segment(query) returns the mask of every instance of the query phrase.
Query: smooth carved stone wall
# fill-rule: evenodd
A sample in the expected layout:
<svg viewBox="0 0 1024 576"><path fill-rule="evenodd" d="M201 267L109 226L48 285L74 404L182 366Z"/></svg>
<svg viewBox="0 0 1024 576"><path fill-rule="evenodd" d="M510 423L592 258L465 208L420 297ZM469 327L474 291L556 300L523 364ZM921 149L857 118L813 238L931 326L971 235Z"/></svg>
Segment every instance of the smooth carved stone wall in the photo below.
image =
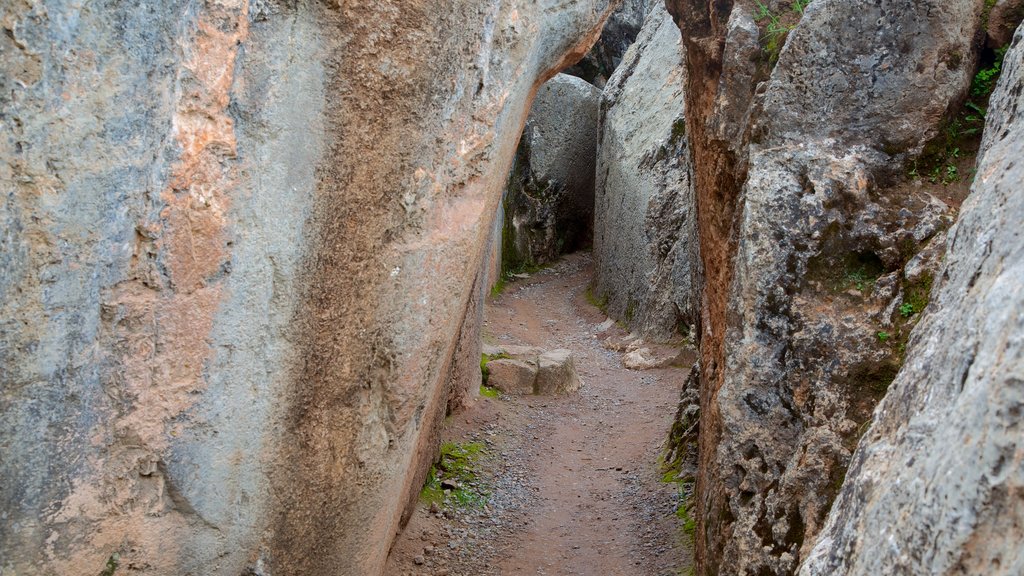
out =
<svg viewBox="0 0 1024 576"><path fill-rule="evenodd" d="M460 385L459 334L472 333L474 279L531 98L541 82L588 51L614 1L294 2L227 0L83 3L10 1L0 17L0 158L0 462L1 574L97 573L114 563L142 574L379 574L393 535L434 454L432 434Z"/></svg>

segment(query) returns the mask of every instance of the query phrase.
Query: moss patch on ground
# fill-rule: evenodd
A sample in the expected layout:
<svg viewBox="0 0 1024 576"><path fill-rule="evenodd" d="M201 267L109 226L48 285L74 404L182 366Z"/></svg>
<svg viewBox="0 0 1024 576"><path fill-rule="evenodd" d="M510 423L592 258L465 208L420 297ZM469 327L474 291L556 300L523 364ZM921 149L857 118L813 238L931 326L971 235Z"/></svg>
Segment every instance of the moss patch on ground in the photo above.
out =
<svg viewBox="0 0 1024 576"><path fill-rule="evenodd" d="M489 493L479 480L475 468L481 456L486 453L485 444L478 442L468 442L464 443L444 442L441 447L439 459L431 468L424 486L420 494L420 500L425 503L451 507L480 507L486 503Z"/></svg>

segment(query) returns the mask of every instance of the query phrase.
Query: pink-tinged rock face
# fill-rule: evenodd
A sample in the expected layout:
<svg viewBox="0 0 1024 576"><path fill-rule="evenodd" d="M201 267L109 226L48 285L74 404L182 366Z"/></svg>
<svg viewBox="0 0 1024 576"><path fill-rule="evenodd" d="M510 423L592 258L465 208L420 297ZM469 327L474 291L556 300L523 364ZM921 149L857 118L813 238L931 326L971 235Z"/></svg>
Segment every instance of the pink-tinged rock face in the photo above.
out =
<svg viewBox="0 0 1024 576"><path fill-rule="evenodd" d="M152 574L378 574L406 503L415 495L434 452L433 433L448 404L457 404L479 372L472 294L502 186L536 86L591 47L614 1L590 0L545 8L532 2L433 1L309 3L173 0L162 3L121 3L107 10L72 2L15 3L4 13L0 179L3 183L0 357L3 361L0 424L5 524L0 571L101 572L111 561Z"/></svg>

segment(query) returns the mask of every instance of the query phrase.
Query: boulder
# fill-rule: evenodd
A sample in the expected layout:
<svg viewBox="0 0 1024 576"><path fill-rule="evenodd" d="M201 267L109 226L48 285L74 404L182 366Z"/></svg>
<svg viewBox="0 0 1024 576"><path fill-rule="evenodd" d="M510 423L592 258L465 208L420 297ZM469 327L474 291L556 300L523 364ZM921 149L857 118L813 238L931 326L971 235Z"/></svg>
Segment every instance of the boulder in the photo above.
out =
<svg viewBox="0 0 1024 576"><path fill-rule="evenodd" d="M927 311L909 339L906 360L858 446L834 505L800 572L801 576L900 574L979 574L1005 576L1024 574L1024 435L1021 425L1024 402L1024 266L1024 164L1020 163L1024 140L1024 27L1020 28L1005 59L1003 75L990 102L976 179L956 225L949 232L948 250Z"/></svg>
<svg viewBox="0 0 1024 576"><path fill-rule="evenodd" d="M520 359L525 358L534 359L544 351L540 348L531 346L504 344L495 345L483 344L482 349L483 354L493 357L502 356L502 355Z"/></svg>
<svg viewBox="0 0 1024 576"><path fill-rule="evenodd" d="M530 103L542 80L584 56L616 0L561 2L450 0L371 2L181 0L90 3L6 1L0 18L0 434L0 572L22 574L100 574L114 558L151 576L189 574L321 574L378 576L404 514L413 507L437 450L435 429L468 381L458 375L475 371L478 270Z"/></svg>
<svg viewBox="0 0 1024 576"><path fill-rule="evenodd" d="M627 52L622 64L607 84L602 99L595 196L595 228L594 233L595 275L594 294L607 303L607 313L650 339L665 340L696 323L698 316L696 277L698 265L693 181L685 128L685 54L679 38L679 32L662 3L652 5L636 43Z"/></svg>
<svg viewBox="0 0 1024 576"><path fill-rule="evenodd" d="M574 392L580 388L581 382L576 373L572 353L565 349L557 349L541 354L538 359L538 369L535 387L535 393L543 395L553 395Z"/></svg>
<svg viewBox="0 0 1024 576"><path fill-rule="evenodd" d="M661 0L625 0L609 17L598 41L582 60L562 72L579 77L600 88L604 88L608 80L621 63L627 50L634 42L640 32L646 16L651 10L660 8Z"/></svg>
<svg viewBox="0 0 1024 576"><path fill-rule="evenodd" d="M1012 39L1016 29L1024 20L1024 0L996 0L989 11L987 26L987 39L988 47L994 50L1007 46Z"/></svg>
<svg viewBox="0 0 1024 576"><path fill-rule="evenodd" d="M543 85L538 92L524 130L503 202L505 223L501 251L504 271L511 272L527 266L551 262L560 254L578 249L588 244L592 234L594 195L595 148L600 90L579 78L559 74Z"/></svg>
<svg viewBox="0 0 1024 576"><path fill-rule="evenodd" d="M488 361L486 366L488 371L487 385L508 394L534 394L538 372L538 365L536 360L502 359Z"/></svg>
<svg viewBox="0 0 1024 576"><path fill-rule="evenodd" d="M688 59L687 132L693 158L702 279L699 468L694 506L697 573L792 575L821 530L858 438L900 366L902 344L927 304L930 281L906 264L931 243L943 241L942 230L952 222L953 210L935 197L943 190L909 182L907 169L940 134L968 91L978 60L984 0L954 0L928 4L911 0L816 0L797 11L786 1L710 3L699 0L668 0L668 6L679 22ZM777 15L789 32L770 35L765 11ZM905 316L898 308L911 300L916 302Z"/></svg>

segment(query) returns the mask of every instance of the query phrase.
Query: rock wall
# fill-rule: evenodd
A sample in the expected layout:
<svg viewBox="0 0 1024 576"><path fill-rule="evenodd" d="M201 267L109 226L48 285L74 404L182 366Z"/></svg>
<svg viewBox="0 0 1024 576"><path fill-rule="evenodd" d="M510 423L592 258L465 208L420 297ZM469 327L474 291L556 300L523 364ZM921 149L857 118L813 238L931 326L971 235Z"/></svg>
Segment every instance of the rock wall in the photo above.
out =
<svg viewBox="0 0 1024 576"><path fill-rule="evenodd" d="M593 232L595 162L600 91L592 85L576 77L559 74L544 84L538 91L521 138L503 202L504 228L502 232L501 257L504 271L513 271L553 261L560 255L589 245Z"/></svg>
<svg viewBox="0 0 1024 576"><path fill-rule="evenodd" d="M859 436L902 361L901 344L919 316L920 301L904 315L899 307L926 298L950 216L950 209L924 188L907 183L905 166L922 152L963 100L976 66L984 3L972 0L939 3L815 0L800 14L786 1L765 4L791 32L773 36L766 18L752 1L710 5L700 1L670 0L669 5L683 32L688 64L687 126L693 148L702 274L700 465L693 515L697 518L696 551L699 574L792 574L820 531Z"/></svg>
<svg viewBox="0 0 1024 576"><path fill-rule="evenodd" d="M447 409L454 354L491 223L533 92L543 80L588 51L614 0L559 3L413 0L393 3L215 0L80 3L9 1L1 18L0 219L0 445L2 574L96 573L115 566L143 574L378 574L406 504L418 489L434 451L430 433Z"/></svg>
<svg viewBox="0 0 1024 576"><path fill-rule="evenodd" d="M610 16L597 42L582 60L565 70L564 73L579 77L600 88L604 88L608 80L620 64L627 50L637 38L648 14L653 10L661 10L664 0L625 0Z"/></svg>
<svg viewBox="0 0 1024 576"><path fill-rule="evenodd" d="M596 298L606 303L608 314L627 323L647 337L664 340L679 332L687 336L698 318L696 217L691 167L685 127L685 55L678 30L663 5L653 7L637 40L607 84L602 98L600 136L597 167L594 247L596 271L593 291Z"/></svg>
<svg viewBox="0 0 1024 576"><path fill-rule="evenodd" d="M949 236L948 247L928 311L908 342L907 359L858 448L827 523L800 572L805 575L930 574L974 574L1007 575L1024 573L1024 438L1021 415L1024 404L1024 242L1019 229L1024 218L1024 167L1020 164L1024 140L1024 34L1020 27L1004 63L1002 77L988 109L984 140L973 190Z"/></svg>

